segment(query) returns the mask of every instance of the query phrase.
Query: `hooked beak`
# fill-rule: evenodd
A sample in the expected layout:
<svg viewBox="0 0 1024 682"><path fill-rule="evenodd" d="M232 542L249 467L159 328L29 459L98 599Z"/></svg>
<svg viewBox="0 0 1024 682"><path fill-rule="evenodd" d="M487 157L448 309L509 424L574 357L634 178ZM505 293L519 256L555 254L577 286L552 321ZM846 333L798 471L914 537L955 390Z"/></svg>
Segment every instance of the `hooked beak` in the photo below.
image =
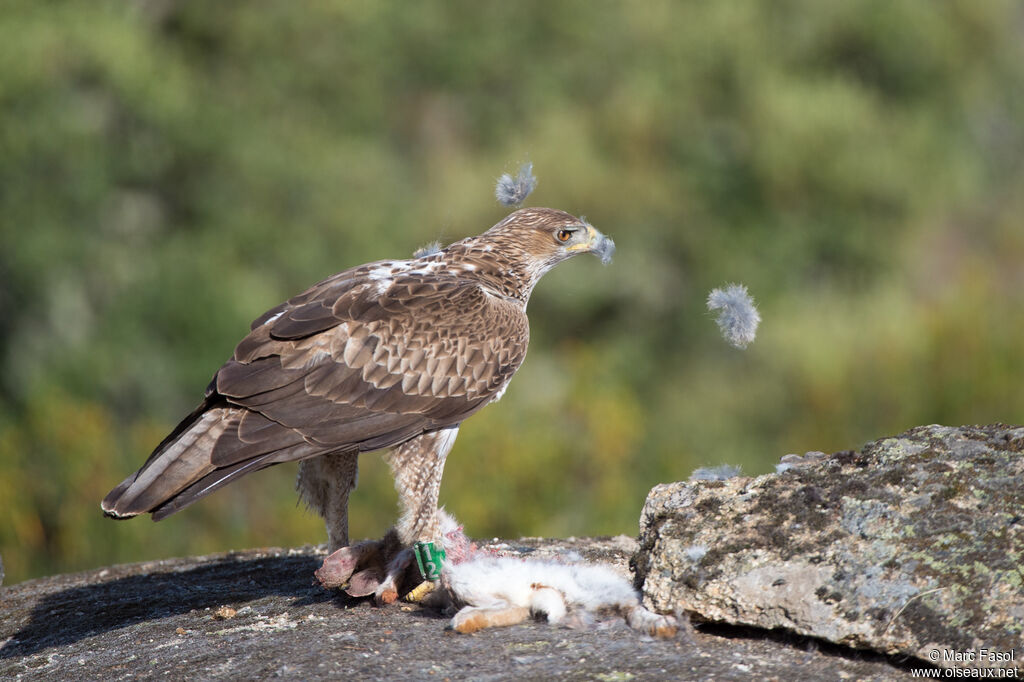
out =
<svg viewBox="0 0 1024 682"><path fill-rule="evenodd" d="M613 240L602 234L591 225L584 223L584 226L587 231L587 240L570 247L569 250L584 253L592 253L598 256L605 265L610 263L615 251L615 245Z"/></svg>

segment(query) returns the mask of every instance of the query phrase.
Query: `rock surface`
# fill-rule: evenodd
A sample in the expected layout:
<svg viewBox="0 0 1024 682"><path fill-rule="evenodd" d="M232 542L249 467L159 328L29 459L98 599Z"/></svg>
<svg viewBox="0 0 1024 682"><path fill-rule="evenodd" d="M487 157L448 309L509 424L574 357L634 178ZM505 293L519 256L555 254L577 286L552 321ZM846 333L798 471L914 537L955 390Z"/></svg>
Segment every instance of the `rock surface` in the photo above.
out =
<svg viewBox="0 0 1024 682"><path fill-rule="evenodd" d="M610 680L721 679L894 680L912 677L901 661L758 631L714 627L669 642L642 637L619 620L588 629L568 629L535 622L462 636L445 630L448 619L418 606L400 605L378 608L312 586L312 574L324 557L324 548L306 548L294 550L256 550L212 556L116 566L91 572L38 579L0 589L0 680L230 679L337 679L442 680L567 679ZM589 560L613 562L622 572L637 546L632 538L521 540L504 546L512 554L548 557L574 551Z"/></svg>
<svg viewBox="0 0 1024 682"><path fill-rule="evenodd" d="M662 485L653 488L641 513L641 550L633 560L648 607L658 611L688 610L701 620L793 632L852 647L911 656L946 667L1017 667L1022 656L1024 613L1024 428L995 425L983 427L925 426L868 445L860 451L785 457L778 474Z"/></svg>

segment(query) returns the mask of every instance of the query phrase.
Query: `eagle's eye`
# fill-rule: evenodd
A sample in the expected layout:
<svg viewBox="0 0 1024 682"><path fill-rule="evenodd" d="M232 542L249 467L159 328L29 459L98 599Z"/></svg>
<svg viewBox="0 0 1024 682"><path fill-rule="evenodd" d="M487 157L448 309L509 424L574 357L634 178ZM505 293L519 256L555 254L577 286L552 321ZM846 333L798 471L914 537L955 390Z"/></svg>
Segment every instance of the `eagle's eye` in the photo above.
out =
<svg viewBox="0 0 1024 682"><path fill-rule="evenodd" d="M556 235L556 239L560 242L567 242L572 236L574 230L566 229L564 228L557 231Z"/></svg>

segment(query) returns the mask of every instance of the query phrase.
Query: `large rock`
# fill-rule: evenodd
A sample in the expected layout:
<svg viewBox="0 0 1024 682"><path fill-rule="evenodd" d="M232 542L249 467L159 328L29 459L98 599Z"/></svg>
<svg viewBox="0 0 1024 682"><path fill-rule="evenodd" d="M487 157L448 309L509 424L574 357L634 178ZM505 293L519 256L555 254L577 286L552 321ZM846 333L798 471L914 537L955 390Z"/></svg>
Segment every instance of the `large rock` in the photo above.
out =
<svg viewBox="0 0 1024 682"><path fill-rule="evenodd" d="M995 425L983 427L918 427L900 436L871 443L862 450L784 458L781 474L660 485L652 490L642 511L640 549L634 561L648 608L666 612L681 607L703 620L789 631L844 645L915 657L946 667L1016 667L1021 656L1024 614L1024 428Z"/></svg>

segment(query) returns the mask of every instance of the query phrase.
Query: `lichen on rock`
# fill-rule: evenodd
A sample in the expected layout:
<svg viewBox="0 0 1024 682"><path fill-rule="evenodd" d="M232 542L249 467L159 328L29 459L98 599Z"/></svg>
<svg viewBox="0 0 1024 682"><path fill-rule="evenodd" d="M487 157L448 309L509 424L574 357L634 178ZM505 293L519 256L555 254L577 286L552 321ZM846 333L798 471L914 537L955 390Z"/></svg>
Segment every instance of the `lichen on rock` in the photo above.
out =
<svg viewBox="0 0 1024 682"><path fill-rule="evenodd" d="M926 426L868 444L860 452L846 451L823 457L790 458L780 473L718 481L695 481L656 486L648 496L641 518L640 549L633 561L647 607L664 612L681 607L703 620L790 631L844 645L915 657L945 666L1014 666L1016 662L978 656L979 651L1007 653L1020 648L1024 621L1024 454L1024 428L995 425L980 427ZM701 556L692 547L708 548Z"/></svg>

